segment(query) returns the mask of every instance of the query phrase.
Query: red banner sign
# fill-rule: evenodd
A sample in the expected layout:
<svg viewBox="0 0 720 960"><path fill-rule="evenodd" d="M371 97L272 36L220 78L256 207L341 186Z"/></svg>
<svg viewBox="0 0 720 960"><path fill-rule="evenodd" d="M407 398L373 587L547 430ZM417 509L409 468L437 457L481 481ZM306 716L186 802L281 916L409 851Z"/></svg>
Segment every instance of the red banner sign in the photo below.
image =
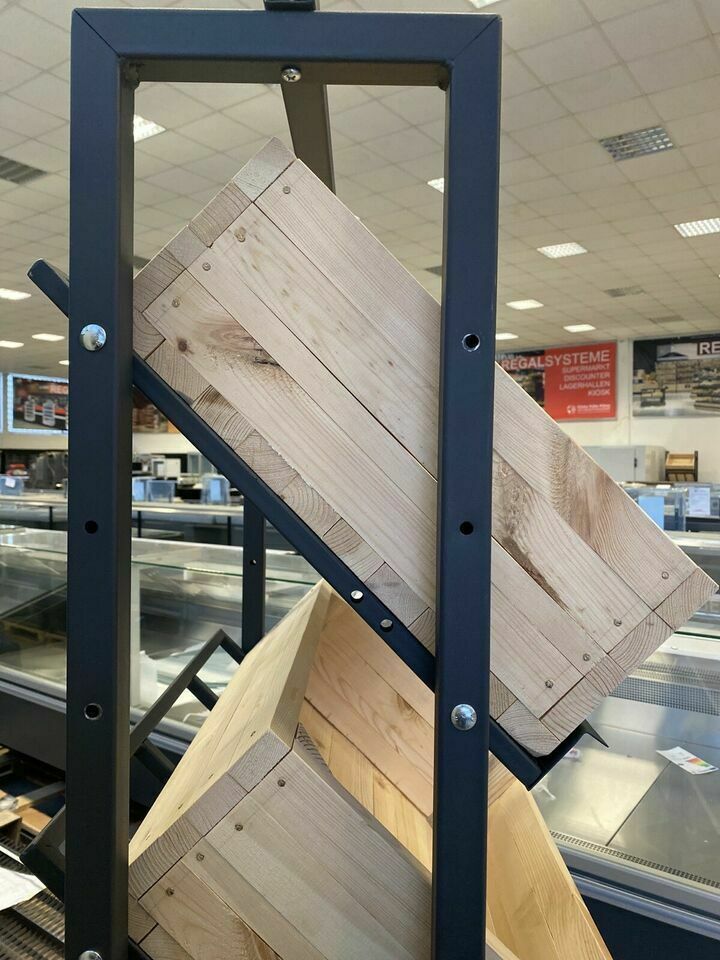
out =
<svg viewBox="0 0 720 960"><path fill-rule="evenodd" d="M564 347L499 354L498 363L556 420L612 419L616 417L616 343L610 342L577 347Z"/></svg>

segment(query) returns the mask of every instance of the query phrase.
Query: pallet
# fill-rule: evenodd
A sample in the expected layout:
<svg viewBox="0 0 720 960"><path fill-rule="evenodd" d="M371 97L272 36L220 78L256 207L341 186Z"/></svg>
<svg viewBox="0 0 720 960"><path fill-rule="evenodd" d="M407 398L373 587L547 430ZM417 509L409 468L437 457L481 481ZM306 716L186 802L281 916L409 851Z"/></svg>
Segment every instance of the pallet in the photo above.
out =
<svg viewBox="0 0 720 960"><path fill-rule="evenodd" d="M304 164L276 140L271 140L190 223L136 276L134 296L134 349L334 552L423 644L434 650L437 468L437 418L441 307ZM650 654L712 594L716 587L500 367L495 370L492 627L493 715L512 736L537 755L550 753L633 668ZM472 532L471 514L461 528Z"/></svg>
<svg viewBox="0 0 720 960"><path fill-rule="evenodd" d="M230 955L256 960L424 960L430 956L432 839L433 695L340 597L321 581L244 660L133 839L130 850L131 934L153 960L222 960ZM490 783L487 928L488 958L508 960L611 960L609 955L559 855L530 794L492 757Z"/></svg>

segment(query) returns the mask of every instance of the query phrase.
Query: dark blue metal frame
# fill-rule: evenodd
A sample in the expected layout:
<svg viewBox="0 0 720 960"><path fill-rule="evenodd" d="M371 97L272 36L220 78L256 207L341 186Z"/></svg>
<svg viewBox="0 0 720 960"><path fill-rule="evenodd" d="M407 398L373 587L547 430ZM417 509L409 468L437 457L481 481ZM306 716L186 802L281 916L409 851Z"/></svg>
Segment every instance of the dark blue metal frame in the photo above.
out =
<svg viewBox="0 0 720 960"><path fill-rule="evenodd" d="M447 145L438 537L438 610L433 957L443 960L480 960L485 954L486 811L487 807L491 469L496 255L500 25L498 17L473 15L313 14L183 10L83 10L73 14L72 67L70 330L74 414L70 430L69 577L66 947L68 958L93 948L106 960L127 954L127 899L130 503L131 290L132 282L132 106L134 85L140 80L276 82L287 63L298 64L307 83L371 83L440 85L449 89ZM460 701L474 704L480 720L472 730L462 733L450 723L450 708ZM79 331L88 323L101 323L109 334L105 348L92 354L80 346ZM363 606L384 609L363 585Z"/></svg>

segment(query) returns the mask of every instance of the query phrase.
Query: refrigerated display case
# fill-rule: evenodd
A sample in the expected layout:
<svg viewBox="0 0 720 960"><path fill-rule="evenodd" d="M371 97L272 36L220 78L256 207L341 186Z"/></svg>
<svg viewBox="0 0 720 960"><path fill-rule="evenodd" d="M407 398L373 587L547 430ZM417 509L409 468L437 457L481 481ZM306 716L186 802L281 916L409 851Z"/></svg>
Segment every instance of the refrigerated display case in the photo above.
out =
<svg viewBox="0 0 720 960"><path fill-rule="evenodd" d="M235 642L242 643L242 547L133 539L132 547L131 676L131 703L138 717L148 708L206 640L222 627ZM15 530L0 532L0 681L7 686L63 701L65 693L66 535L63 531ZM266 630L270 629L317 581L318 576L302 557L286 551L268 550L266 560ZM187 743L207 712L188 691L180 697L160 730ZM218 648L199 675L213 691L220 693L232 674L234 662Z"/></svg>
<svg viewBox="0 0 720 960"><path fill-rule="evenodd" d="M720 939L720 769L706 772L694 761L684 768L661 753L678 747L714 767L720 768L720 595L716 594L692 619L618 686L589 719L608 747L586 736L533 791L542 813L584 895L671 923L695 933ZM720 535L672 531L671 538L716 581L720 581Z"/></svg>

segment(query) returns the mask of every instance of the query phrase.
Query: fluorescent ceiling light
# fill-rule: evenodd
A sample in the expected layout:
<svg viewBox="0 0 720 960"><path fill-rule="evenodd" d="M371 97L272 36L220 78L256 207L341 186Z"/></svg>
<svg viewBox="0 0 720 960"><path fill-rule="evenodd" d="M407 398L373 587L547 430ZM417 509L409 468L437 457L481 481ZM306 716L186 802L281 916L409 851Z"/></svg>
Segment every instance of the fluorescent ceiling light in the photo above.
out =
<svg viewBox="0 0 720 960"><path fill-rule="evenodd" d="M480 9L484 7L493 3L498 2L498 0L469 0L470 4L475 8Z"/></svg>
<svg viewBox="0 0 720 960"><path fill-rule="evenodd" d="M541 253L547 257L552 258L562 258L587 253L588 251L578 243L572 242L546 246L536 249Z"/></svg>
<svg viewBox="0 0 720 960"><path fill-rule="evenodd" d="M540 308L544 306L542 303L534 299L513 301L506 303L506 306L516 310L524 310Z"/></svg>
<svg viewBox="0 0 720 960"><path fill-rule="evenodd" d="M166 128L150 120L144 118L139 115L134 115L133 122L133 134L134 142L138 142L164 132Z"/></svg>
<svg viewBox="0 0 720 960"><path fill-rule="evenodd" d="M498 332L495 336L496 341L510 340L517 339L519 336L509 332Z"/></svg>
<svg viewBox="0 0 720 960"><path fill-rule="evenodd" d="M661 126L655 126L600 139L599 142L609 153L617 161L658 153L675 147L666 130Z"/></svg>
<svg viewBox="0 0 720 960"><path fill-rule="evenodd" d="M426 181L428 185L442 193L444 193L444 177L440 177Z"/></svg>
<svg viewBox="0 0 720 960"><path fill-rule="evenodd" d="M678 224L674 224L674 227L679 234L684 237L691 237L716 233L720 233L720 218L711 218L703 220L693 221Z"/></svg>
<svg viewBox="0 0 720 960"><path fill-rule="evenodd" d="M29 298L32 294L5 288L0 288L0 298L15 301L23 300Z"/></svg>
<svg viewBox="0 0 720 960"><path fill-rule="evenodd" d="M39 333L32 335L32 339L42 341L53 342L57 342L61 341L66 338L62 335L47 333Z"/></svg>
<svg viewBox="0 0 720 960"><path fill-rule="evenodd" d="M579 333L592 331L596 329L596 327L590 324L584 323L579 324L572 324L564 326L565 330L572 333Z"/></svg>
<svg viewBox="0 0 720 960"><path fill-rule="evenodd" d="M69 359L64 359L66 360L60 360L59 363L60 365L69 366L70 362Z"/></svg>
<svg viewBox="0 0 720 960"><path fill-rule="evenodd" d="M14 349L23 347L25 345L21 342L12 341L6 340L0 340L0 348Z"/></svg>

